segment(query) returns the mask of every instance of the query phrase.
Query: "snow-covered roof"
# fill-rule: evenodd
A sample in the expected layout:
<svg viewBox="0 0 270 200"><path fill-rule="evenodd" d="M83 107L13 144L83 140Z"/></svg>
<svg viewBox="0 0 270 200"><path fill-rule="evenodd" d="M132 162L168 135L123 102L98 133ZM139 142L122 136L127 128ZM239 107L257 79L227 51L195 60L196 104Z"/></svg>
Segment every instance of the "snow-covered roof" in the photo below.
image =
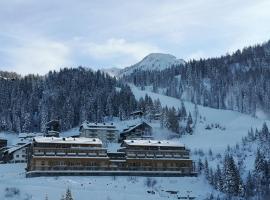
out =
<svg viewBox="0 0 270 200"><path fill-rule="evenodd" d="M167 147L165 146L170 147L184 147L184 145L179 142L175 141L165 140L124 140L124 143L130 146L162 146Z"/></svg>
<svg viewBox="0 0 270 200"><path fill-rule="evenodd" d="M59 143L76 144L98 144L102 145L102 141L100 139L96 138L88 138L82 137L78 138L66 137L36 137L34 138L35 142L40 143Z"/></svg>
<svg viewBox="0 0 270 200"><path fill-rule="evenodd" d="M17 146L17 145L10 148L5 151L6 153L7 151L9 155L10 154L25 147L31 144L29 143L25 143L27 144Z"/></svg>
<svg viewBox="0 0 270 200"><path fill-rule="evenodd" d="M17 137L22 138L32 138L37 136L41 136L43 134L41 133L19 133L19 136Z"/></svg>
<svg viewBox="0 0 270 200"><path fill-rule="evenodd" d="M137 110L132 112L131 111L130 115L134 115L143 113L143 111L141 110Z"/></svg>
<svg viewBox="0 0 270 200"><path fill-rule="evenodd" d="M152 128L150 125L143 121L144 122L137 123L139 124L129 126L126 130L125 128L121 134L124 134L129 132L133 130L134 129L135 129L140 126L140 125L145 124L150 127Z"/></svg>
<svg viewBox="0 0 270 200"><path fill-rule="evenodd" d="M113 130L117 131L116 126L112 123L91 123L87 121L84 121L81 126L82 127L85 129L98 130L102 129L103 130Z"/></svg>

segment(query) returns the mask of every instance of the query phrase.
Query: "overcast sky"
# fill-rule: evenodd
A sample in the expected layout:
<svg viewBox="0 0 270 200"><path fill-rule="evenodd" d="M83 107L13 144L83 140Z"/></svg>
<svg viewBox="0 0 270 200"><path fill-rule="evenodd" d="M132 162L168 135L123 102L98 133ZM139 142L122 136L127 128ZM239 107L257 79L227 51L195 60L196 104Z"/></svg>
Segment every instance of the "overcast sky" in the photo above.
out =
<svg viewBox="0 0 270 200"><path fill-rule="evenodd" d="M160 52L169 53L184 59L218 56L246 46L261 43L270 39L270 0L153 0L72 0L0 0L0 70L14 71L22 74L33 73L45 74L50 70L58 68L83 66L95 68L124 67L135 63L148 54L154 52Z"/></svg>

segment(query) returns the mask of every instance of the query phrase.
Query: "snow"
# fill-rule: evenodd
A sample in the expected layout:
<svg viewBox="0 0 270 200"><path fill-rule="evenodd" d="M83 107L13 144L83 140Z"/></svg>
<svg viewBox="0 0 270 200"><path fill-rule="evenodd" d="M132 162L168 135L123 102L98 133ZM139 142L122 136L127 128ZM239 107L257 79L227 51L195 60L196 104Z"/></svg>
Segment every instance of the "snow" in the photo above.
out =
<svg viewBox="0 0 270 200"><path fill-rule="evenodd" d="M18 134L11 132L0 132L0 138L7 139L8 141L7 140L7 145L9 146L17 144L20 140L18 137Z"/></svg>
<svg viewBox="0 0 270 200"><path fill-rule="evenodd" d="M9 154L14 152L25 147L29 145L31 143L26 143L28 144L14 146L10 148L7 150L6 150Z"/></svg>
<svg viewBox="0 0 270 200"><path fill-rule="evenodd" d="M233 146L237 143L241 143L242 137L246 136L248 131L251 127L260 129L265 121L269 127L270 125L270 121L254 117L234 111L217 109L206 107L200 106L198 105L199 114L203 118L198 120L194 135L186 135L179 140L190 149L200 149L206 152L210 149L214 152L223 154L226 149L228 145ZM136 98L139 99L147 94L154 100L159 99L162 106L165 106L179 108L181 107L181 100L163 95L155 93L145 90L141 90L133 85L130 86ZM184 101L187 112L190 111L192 115L194 112L194 104L189 102ZM220 125L226 129L222 130L218 128L213 128L210 130L205 129L206 125L216 123ZM163 131L155 129L158 131ZM205 121L202 119L205 118Z"/></svg>
<svg viewBox="0 0 270 200"><path fill-rule="evenodd" d="M177 141L160 140L124 140L124 144L125 143L130 146L141 146L139 145L148 146L156 146L173 147L183 147L184 145Z"/></svg>
<svg viewBox="0 0 270 200"><path fill-rule="evenodd" d="M68 187L71 189L74 199L87 200L92 196L99 200L113 199L122 200L153 199L157 200L170 199L177 199L176 195L170 193L165 191L178 191L177 196L187 196L188 192L198 200L203 199L212 192L216 193L209 185L204 177L162 177L150 178L157 181L156 185L150 188L146 186L147 177L95 177L97 176L50 177L25 178L25 164L0 164L0 199L5 199L5 194L4 190L8 187L17 187L20 191L20 195L13 198L6 198L11 200L18 199L28 199L44 200L47 193L49 200L59 200L62 194L64 194ZM166 129L161 129L159 123L154 121L148 122L153 128L153 136L157 141L162 140L171 139L171 142L181 143L191 150L193 160L197 157L193 152L200 149L206 153L211 149L215 157L219 153L223 155L229 144L232 147L241 142L243 137L247 135L247 132L251 127L261 129L263 122L270 126L269 120L266 120L263 112L258 114L259 118L255 118L248 115L239 113L234 111L213 109L208 107L198 106L199 114L200 118L197 119L197 124L193 135L186 135L180 138L175 134ZM143 91L131 85L132 90L136 98L144 97L147 93L153 99L160 99L162 106L174 107L179 108L182 102L178 99L155 93L148 91L147 89ZM250 150L245 151L246 156L244 163L246 171L252 169L254 161L254 153L257 147L255 144L251 144ZM122 130L132 125L140 123L142 119L135 119L124 121L114 119L114 124L118 130ZM0 137L8 139L9 145L14 144L18 141L18 135L9 133L0 133ZM120 148L120 144L116 143L109 143L107 147L109 152L115 152ZM194 115L194 104L188 102L184 102L187 111ZM60 134L62 136L68 136L79 132L78 127L66 132ZM209 166L215 167L217 163L219 163L223 160L214 157L213 160L209 159ZM212 128L209 130L205 129L206 125L219 124L221 128ZM154 190L154 194L150 193Z"/></svg>
<svg viewBox="0 0 270 200"><path fill-rule="evenodd" d="M36 137L34 138L37 143L62 143L79 144L98 144L102 145L102 141L100 139L96 138L86 138L82 137L78 138L66 137L68 138L60 137Z"/></svg>
<svg viewBox="0 0 270 200"><path fill-rule="evenodd" d="M147 177L112 177L80 176L68 177L70 176L62 177L47 177L25 178L25 173L24 169L27 165L23 164L2 164L0 167L0 199L7 200L5 199L14 200L24 200L28 198L32 200L43 200L47 194L49 200L59 200L62 194L65 194L67 188L70 188L73 196L75 200L89 200L89 197L93 197L97 200L104 200L108 199L115 200L139 200L137 199L146 200L156 200L175 199L177 196L165 191L176 191L179 196L187 196L188 194L192 197L198 197L195 199L203 199L211 190L210 186L200 177L165 177L149 178L152 180L156 180L157 184L152 187L146 187ZM14 187L20 189L20 195L15 196L12 198L5 198L5 189L8 187ZM154 191L154 194L147 192L148 191Z"/></svg>
<svg viewBox="0 0 270 200"><path fill-rule="evenodd" d="M100 70L105 73L106 73L110 76L113 77L117 77L121 70L120 68L113 67L111 68L104 68Z"/></svg>
<svg viewBox="0 0 270 200"><path fill-rule="evenodd" d="M156 70L160 71L170 67L173 65L185 64L185 61L181 59L178 59L174 56L169 54L159 53L151 53L136 64L133 65L125 68L119 72L118 71L118 76L120 77L124 75L128 75L135 71L136 70Z"/></svg>
<svg viewBox="0 0 270 200"><path fill-rule="evenodd" d="M114 127L116 126L112 124L114 123L91 123L86 121L84 122L83 122L81 126L85 129L98 130L110 130L117 131L116 127Z"/></svg>

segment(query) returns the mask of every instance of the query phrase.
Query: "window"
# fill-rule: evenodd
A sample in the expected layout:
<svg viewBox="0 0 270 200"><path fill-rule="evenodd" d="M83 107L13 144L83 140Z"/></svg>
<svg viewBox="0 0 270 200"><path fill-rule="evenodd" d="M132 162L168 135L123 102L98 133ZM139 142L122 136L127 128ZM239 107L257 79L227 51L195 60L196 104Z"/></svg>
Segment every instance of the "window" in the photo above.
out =
<svg viewBox="0 0 270 200"><path fill-rule="evenodd" d="M19 158L19 155L16 155L16 158Z"/></svg>

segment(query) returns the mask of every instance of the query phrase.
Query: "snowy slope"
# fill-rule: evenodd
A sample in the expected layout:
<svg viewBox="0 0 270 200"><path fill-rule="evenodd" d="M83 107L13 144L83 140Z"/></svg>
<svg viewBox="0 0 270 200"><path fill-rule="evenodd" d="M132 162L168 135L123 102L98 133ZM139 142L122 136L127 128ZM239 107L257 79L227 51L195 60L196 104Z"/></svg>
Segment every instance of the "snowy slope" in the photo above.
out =
<svg viewBox="0 0 270 200"><path fill-rule="evenodd" d="M100 70L105 73L106 73L111 76L113 77L117 77L118 75L121 71L121 69L119 68L114 67L112 68L105 68Z"/></svg>
<svg viewBox="0 0 270 200"><path fill-rule="evenodd" d="M187 196L188 190L191 196L197 197L198 200L203 199L210 194L213 190L203 176L195 177L180 177L176 178L170 177L160 178L154 178L158 183L152 188L146 187L146 182L147 178L143 177L47 177L25 178L25 164L5 164L0 166L0 199L35 199L40 200L45 199L46 193L49 200L58 200L68 187L71 189L74 199L87 200L92 196L99 200L113 199L122 200L153 199L158 200L173 199L177 199L176 195L170 194L166 190L177 191L179 196ZM195 148L207 152L211 148L214 154L223 154L228 145L233 146L237 143L241 142L242 137L247 135L247 131L252 127L256 127L260 129L264 120L252 117L247 115L232 111L224 110L219 110L202 106L198 106L199 114L203 117L198 120L194 135L187 135L181 138L180 142L184 144L194 152ZM181 100L147 91L143 91L131 85L132 90L136 98L144 97L146 93L153 99L160 99L162 106L173 106L177 108L181 106ZM150 122L154 129L154 135L155 139L160 139L167 138L171 134L168 130L159 128L159 122ZM5 198L5 187L15 187L20 190L20 194L11 198ZM136 120L120 121L115 120L114 122L118 128L122 129L129 125L137 122ZM249 170L254 162L254 156L251 152L245 160L245 164ZM214 128L210 130L205 129L206 125L211 124L219 123L225 130ZM195 105L189 102L184 102L187 110L193 113ZM78 132L78 127L64 133L65 136L72 135ZM3 132L0 136L15 141L16 135L10 136ZM210 162L210 166L215 166L218 161L217 159ZM156 194L151 194L146 191L154 191ZM193 159L198 159L193 154ZM109 149L117 147L113 145ZM269 126L270 121L266 121ZM176 138L174 140L180 139Z"/></svg>
<svg viewBox="0 0 270 200"><path fill-rule="evenodd" d="M80 176L72 177L48 177L26 178L24 172L25 164L2 164L0 167L0 199L19 200L31 199L36 200L43 200L47 194L49 200L59 200L62 194L64 194L67 188L71 189L73 196L75 200L88 200L93 198L96 200L105 200L109 199L114 200L152 200L175 199L176 195L165 192L169 190L178 191L178 196L187 196L187 191L190 191L188 195L198 197L195 199L203 199L211 191L210 187L203 179L194 177L184 177L178 178L171 177L161 178L163 177L154 178L157 182L153 189L146 186L146 177L78 177ZM13 187L20 189L20 194L5 198L5 189ZM155 191L155 194L150 194L146 191Z"/></svg>
<svg viewBox="0 0 270 200"><path fill-rule="evenodd" d="M184 60L180 59L178 59L174 56L169 54L157 53L151 53L136 64L133 65L125 68L119 72L118 76L128 75L132 73L135 70L163 70L172 66L173 65L184 64L185 62Z"/></svg>
<svg viewBox="0 0 270 200"><path fill-rule="evenodd" d="M198 120L194 135L187 135L180 139L187 147L193 150L196 149L201 149L207 152L211 148L214 152L223 154L228 145L233 146L237 143L241 143L242 137L246 136L248 131L251 127L261 129L264 120L258 118L254 118L248 115L233 111L225 110L221 110L202 106L198 106L199 114L206 120ZM179 108L181 105L181 101L178 99L155 93L144 90L144 91L138 89L137 87L130 85L135 96L138 99L145 96L147 94L153 99L160 99L162 106L165 106ZM206 125L214 123L213 124L217 123L226 128L225 130L217 129L207 130L205 129ZM184 102L187 110L193 114L194 110L194 104L188 102ZM267 125L270 125L270 121L266 119Z"/></svg>

